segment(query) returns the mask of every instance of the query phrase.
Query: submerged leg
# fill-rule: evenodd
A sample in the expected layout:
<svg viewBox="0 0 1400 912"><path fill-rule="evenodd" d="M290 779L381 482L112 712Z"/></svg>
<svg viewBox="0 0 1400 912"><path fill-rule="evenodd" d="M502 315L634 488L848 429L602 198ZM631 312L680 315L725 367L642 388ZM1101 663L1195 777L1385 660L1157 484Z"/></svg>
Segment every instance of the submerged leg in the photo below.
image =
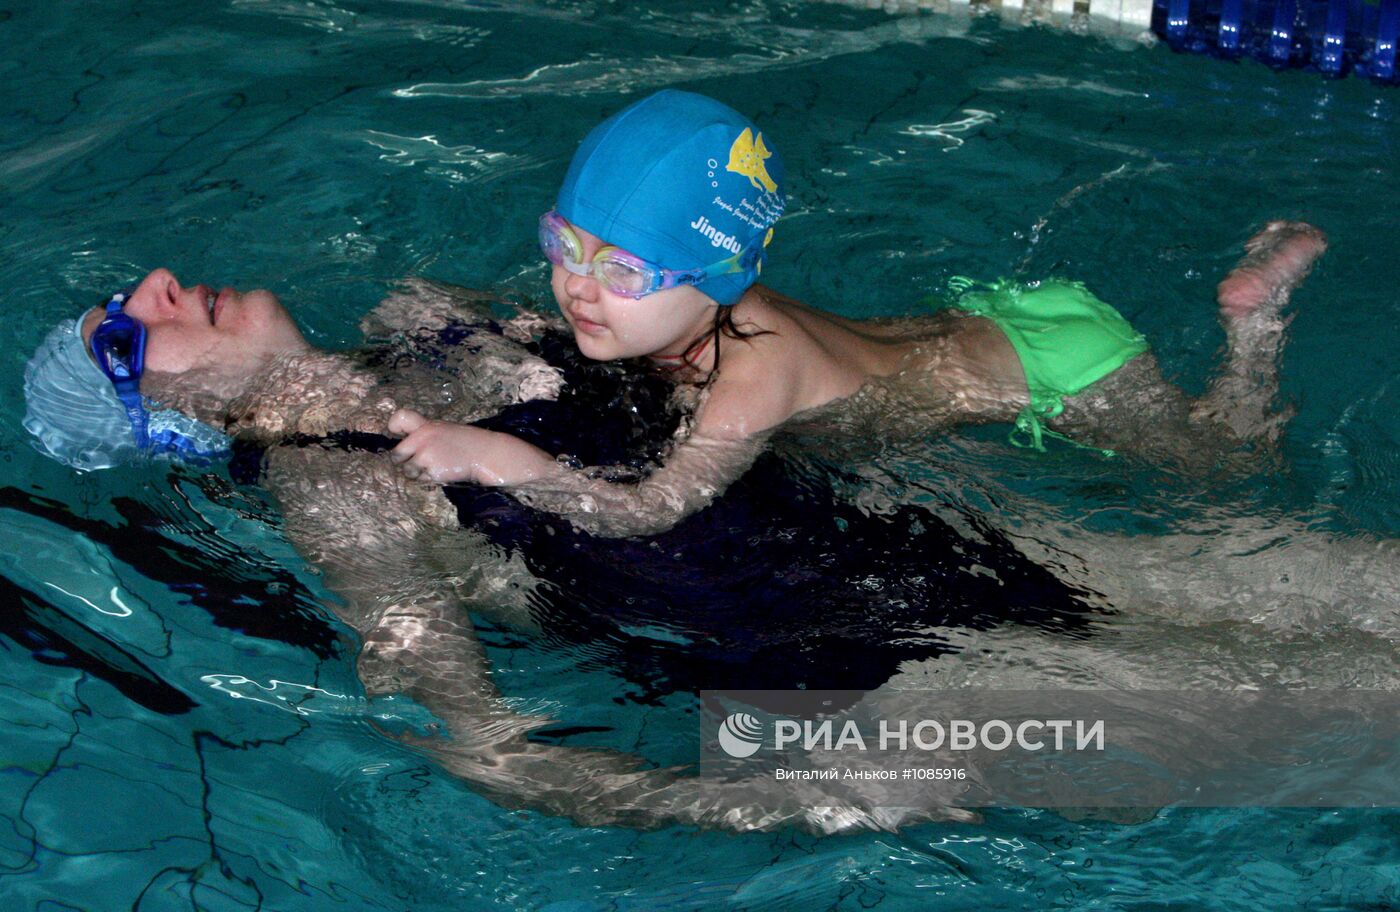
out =
<svg viewBox="0 0 1400 912"><path fill-rule="evenodd" d="M1134 358L1112 373L1064 402L1065 410L1049 424L1053 430L1085 444L1125 452L1150 460L1207 468L1216 458L1217 447L1202 447L1191 420L1191 400L1178 388L1164 378L1154 354L1147 352Z"/></svg>
<svg viewBox="0 0 1400 912"><path fill-rule="evenodd" d="M1305 518L1266 511L1236 516L1224 510L1198 515L1195 530L1156 535L1080 534L1056 542L1041 528L1033 535L1011 533L1018 547L1034 561L1051 568L1069 585L1099 594L1105 604L1135 618L1151 617L1186 624L1246 623L1295 635L1361 633L1382 637L1394 648L1400 638L1400 540L1370 535L1321 532Z"/></svg>
<svg viewBox="0 0 1400 912"><path fill-rule="evenodd" d="M1277 221L1270 223L1246 243L1246 256L1218 286L1219 313L1227 335L1227 349L1219 371L1202 397L1193 401L1163 377L1152 354L1143 354L1065 402L1065 412L1051 423L1053 428L1083 442L1204 468L1218 462L1242 443L1275 441L1286 416L1273 409L1278 387L1278 365L1286 322L1279 314L1327 244L1322 232L1306 223Z"/></svg>
<svg viewBox="0 0 1400 912"><path fill-rule="evenodd" d="M1205 394L1191 408L1195 421L1225 427L1238 441L1275 441L1286 417L1272 407L1278 390L1279 357L1288 320L1279 318L1282 310L1328 244L1321 230L1302 222L1274 221L1246 242L1246 255L1217 288L1220 318L1227 335L1227 348L1221 368Z"/></svg>

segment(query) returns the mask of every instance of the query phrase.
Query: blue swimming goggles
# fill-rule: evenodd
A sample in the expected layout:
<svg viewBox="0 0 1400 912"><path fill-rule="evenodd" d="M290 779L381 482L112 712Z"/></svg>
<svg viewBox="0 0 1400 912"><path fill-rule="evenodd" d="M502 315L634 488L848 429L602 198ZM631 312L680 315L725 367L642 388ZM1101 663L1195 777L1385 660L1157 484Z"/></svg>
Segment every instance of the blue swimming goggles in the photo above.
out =
<svg viewBox="0 0 1400 912"><path fill-rule="evenodd" d="M144 450L152 447L147 425L147 413L139 391L139 382L143 372L146 329L142 323L124 312L125 303L135 291L135 285L113 294L105 305L106 315L90 337L90 348L100 369L112 384L118 398L126 410L137 446Z"/></svg>
<svg viewBox="0 0 1400 912"><path fill-rule="evenodd" d="M136 285L119 291L106 301L106 313L88 341L88 349L102 374L110 381L132 427L132 436L137 448L148 455L168 455L191 465L209 465L211 461L228 456L228 439L218 431L174 410L158 410L153 415L147 410L152 407L141 395L141 376L146 370L146 325L125 311Z"/></svg>
<svg viewBox="0 0 1400 912"><path fill-rule="evenodd" d="M106 314L91 336L89 346L99 368L112 384L115 392L126 412L137 447L150 454L168 454L196 464L207 463L211 456L219 455L220 451L199 440L197 435L186 434L175 428L163 428L151 433L146 404L138 388L144 369L144 359L147 330L143 323L124 312L124 307L137 287L131 286L112 295L105 306Z"/></svg>

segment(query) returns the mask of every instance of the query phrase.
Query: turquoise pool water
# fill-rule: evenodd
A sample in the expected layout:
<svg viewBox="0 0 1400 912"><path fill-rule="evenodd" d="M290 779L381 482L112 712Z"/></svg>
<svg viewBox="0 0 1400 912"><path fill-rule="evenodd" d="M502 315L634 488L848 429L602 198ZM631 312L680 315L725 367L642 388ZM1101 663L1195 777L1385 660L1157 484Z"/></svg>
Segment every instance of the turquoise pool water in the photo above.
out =
<svg viewBox="0 0 1400 912"><path fill-rule="evenodd" d="M76 475L34 453L20 428L22 366L49 326L158 264L209 282L255 283L277 290L318 344L352 345L358 320L398 277L414 274L547 299L533 229L582 133L637 94L674 84L711 93L757 117L784 152L793 195L766 278L795 297L854 316L905 314L951 275L1060 274L1085 280L1148 334L1170 376L1198 391L1221 340L1211 292L1253 229L1271 217L1305 218L1327 229L1333 248L1298 296L1282 383L1297 413L1283 442L1285 470L1219 489L1104 467L1072 452L1039 461L999 446L1004 432L986 428L937 453L951 480L976 473L1040 504L1050 519L1180 525L1201 505L1231 515L1285 508L1341 535L1400 535L1400 392L1393 363L1400 309L1396 168L1400 94L1369 85L1115 45L1050 30L793 3L689 4L232 1L218 3L0 4L0 249L6 320L0 515L7 620L0 630L0 899L7 910L349 909L1054 908L1384 909L1400 904L1400 819L1394 810L1169 810L1136 824L1074 822L1045 811L991 811L982 825L922 825L897 834L817 838L790 831L740 837L673 828L638 834L503 810L374 731L344 637L319 604L329 593L276 531L276 513L261 497L197 473L151 469ZM674 761L696 726L687 698L640 702L607 668L580 668L572 650L499 630L487 638L500 687L513 698L599 732L576 739ZM1359 634L1317 634L1276 659L1309 682L1323 654L1371 686L1395 686L1394 647Z"/></svg>

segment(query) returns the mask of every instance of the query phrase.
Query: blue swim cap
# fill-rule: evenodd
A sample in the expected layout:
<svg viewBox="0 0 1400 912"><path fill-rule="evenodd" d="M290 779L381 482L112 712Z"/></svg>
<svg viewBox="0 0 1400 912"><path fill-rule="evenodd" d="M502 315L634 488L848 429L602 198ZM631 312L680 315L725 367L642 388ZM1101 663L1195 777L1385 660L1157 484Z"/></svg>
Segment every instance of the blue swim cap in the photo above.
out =
<svg viewBox="0 0 1400 912"><path fill-rule="evenodd" d="M762 250L785 206L783 162L752 122L724 104L699 94L665 89L622 110L592 130L575 153L555 206L562 217L607 242L670 270L682 270L706 266L751 249ZM761 254L752 270L710 278L697 287L724 307L735 304L757 277L764 259Z"/></svg>
<svg viewBox="0 0 1400 912"><path fill-rule="evenodd" d="M64 322L49 333L25 367L26 414L22 425L35 437L38 450L72 467L85 471L110 467L145 455L199 461L225 457L229 451L229 439L217 430L172 409L152 410L150 400L143 400L148 410L148 432L153 447L144 452L136 446L130 421L111 384L84 347L81 334L83 318Z"/></svg>

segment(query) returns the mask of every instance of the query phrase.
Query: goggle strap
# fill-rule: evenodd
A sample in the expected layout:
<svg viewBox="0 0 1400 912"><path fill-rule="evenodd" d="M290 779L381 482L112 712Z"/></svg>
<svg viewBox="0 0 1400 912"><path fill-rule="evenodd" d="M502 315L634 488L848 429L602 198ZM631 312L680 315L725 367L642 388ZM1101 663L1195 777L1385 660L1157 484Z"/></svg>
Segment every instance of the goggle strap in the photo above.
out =
<svg viewBox="0 0 1400 912"><path fill-rule="evenodd" d="M672 272L670 275L675 285L698 285L712 276L708 268L701 268L677 272Z"/></svg>
<svg viewBox="0 0 1400 912"><path fill-rule="evenodd" d="M132 428L134 440L138 448L145 450L149 444L149 437L147 429L147 415L139 393L129 390L125 391L119 390L118 396L126 410L128 418Z"/></svg>
<svg viewBox="0 0 1400 912"><path fill-rule="evenodd" d="M754 267L762 256L762 248L752 247L741 253L706 267L670 273L672 280L676 285L686 284L697 285L710 278L749 271Z"/></svg>
<svg viewBox="0 0 1400 912"><path fill-rule="evenodd" d="M657 291L681 285L698 285L711 278L753 270L763 258L763 245L753 245L740 253L705 267L673 271L647 264L653 275L651 286L646 290L636 294L614 291L631 297L638 298ZM561 249L559 261L555 265L560 265L570 274L598 279L594 272L598 257L591 263L580 263L573 260ZM541 217L541 223L563 242L566 233L573 234L565 221L553 209ZM556 263L552 257L548 257L551 263Z"/></svg>
<svg viewBox="0 0 1400 912"><path fill-rule="evenodd" d="M127 299L134 293L136 286L133 285L114 293L105 305L106 313L111 314L121 312Z"/></svg>
<svg viewBox="0 0 1400 912"><path fill-rule="evenodd" d="M208 465L212 458L225 456L227 451L220 449L206 450L197 445L195 441L173 430L164 429L148 435L148 446L151 453L173 455L182 461L197 465Z"/></svg>

